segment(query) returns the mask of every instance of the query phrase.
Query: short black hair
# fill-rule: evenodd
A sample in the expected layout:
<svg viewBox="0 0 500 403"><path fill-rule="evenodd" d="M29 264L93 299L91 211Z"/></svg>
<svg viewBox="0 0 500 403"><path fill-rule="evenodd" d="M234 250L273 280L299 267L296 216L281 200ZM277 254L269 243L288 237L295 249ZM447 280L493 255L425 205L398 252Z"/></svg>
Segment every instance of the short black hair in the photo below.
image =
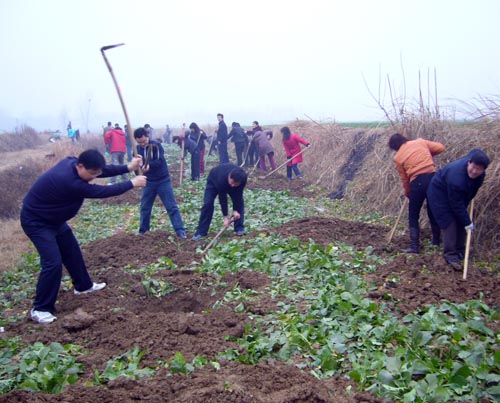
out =
<svg viewBox="0 0 500 403"><path fill-rule="evenodd" d="M406 143L408 139L402 135L398 133L394 133L389 139L388 144L389 148L395 151L398 151L402 145Z"/></svg>
<svg viewBox="0 0 500 403"><path fill-rule="evenodd" d="M148 133L145 128L139 128L134 131L134 138L136 139L140 138L144 136L149 137L148 134Z"/></svg>
<svg viewBox="0 0 500 403"><path fill-rule="evenodd" d="M251 122L254 124L258 126L259 124L259 122L255 120L256 121Z"/></svg>
<svg viewBox="0 0 500 403"><path fill-rule="evenodd" d="M481 166L485 169L487 169L489 165L490 161L489 157L480 149L474 149L469 153L470 159L468 160L476 165Z"/></svg>
<svg viewBox="0 0 500 403"><path fill-rule="evenodd" d="M236 167L230 171L229 176L232 179L236 182L240 183L240 184L246 181L247 177L247 174L245 170L240 167Z"/></svg>
<svg viewBox="0 0 500 403"><path fill-rule="evenodd" d="M217 116L218 118L220 116L223 120L224 116L222 113L218 113Z"/></svg>
<svg viewBox="0 0 500 403"><path fill-rule="evenodd" d="M179 146L180 144L180 136L176 135L172 137L172 143L177 143L178 140L179 142Z"/></svg>
<svg viewBox="0 0 500 403"><path fill-rule="evenodd" d="M86 169L103 169L106 164L105 158L98 150L94 149L89 149L84 151L79 155L78 160L78 164L82 164Z"/></svg>

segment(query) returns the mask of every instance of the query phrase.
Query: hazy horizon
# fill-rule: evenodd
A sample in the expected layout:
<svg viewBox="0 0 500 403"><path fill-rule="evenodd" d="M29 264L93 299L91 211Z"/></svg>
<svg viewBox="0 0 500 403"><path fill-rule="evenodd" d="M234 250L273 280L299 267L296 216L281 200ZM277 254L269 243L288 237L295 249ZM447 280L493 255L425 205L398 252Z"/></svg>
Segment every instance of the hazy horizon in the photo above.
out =
<svg viewBox="0 0 500 403"><path fill-rule="evenodd" d="M464 116L464 105L479 97L499 93L500 53L495 51L500 29L497 18L500 14L500 2L493 0L444 0L437 2L426 0L351 0L271 1L258 0L248 3L220 0L209 2L199 0L169 1L150 0L145 2L80 0L0 0L0 52L3 62L0 83L3 96L0 100L0 132L13 130L17 125L26 124L38 130L65 130L68 121L82 132L99 130L109 121L125 124L125 119L114 85L100 52L101 46L122 43L126 45L106 52L120 86L132 126L137 127L149 122L154 128L178 127L183 123L216 124L216 113L224 113L226 122L237 121L247 126L255 119L265 124L311 118L317 121L364 122L385 120L384 114L370 95L367 86L388 107L392 99L405 99L406 105L415 105L421 88L424 100L432 106L436 103L451 116ZM434 70L437 74L437 101L434 97Z"/></svg>

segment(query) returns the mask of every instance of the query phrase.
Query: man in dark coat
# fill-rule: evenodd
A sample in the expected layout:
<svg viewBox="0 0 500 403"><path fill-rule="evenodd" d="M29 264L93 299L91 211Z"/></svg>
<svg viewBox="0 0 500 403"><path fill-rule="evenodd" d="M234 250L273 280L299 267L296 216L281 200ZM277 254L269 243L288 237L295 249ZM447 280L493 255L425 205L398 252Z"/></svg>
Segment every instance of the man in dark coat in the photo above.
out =
<svg viewBox="0 0 500 403"><path fill-rule="evenodd" d="M196 241L202 237L207 236L213 215L215 198L218 196L224 221L224 227L228 227L232 222L228 212L228 201L227 196L229 195L233 204L233 211L231 216L234 220L234 230L237 235L244 235L245 231L244 222L244 204L243 191L247 181L247 174L243 169L234 164L228 163L226 164L220 164L210 170L204 194L204 202L201 210L199 222L197 229L192 239Z"/></svg>
<svg viewBox="0 0 500 403"><path fill-rule="evenodd" d="M176 201L170 178L170 174L162 145L158 142L149 138L147 130L143 128L139 128L134 131L134 137L137 143L137 153L141 156L144 163L142 169L148 181L142 191L140 211L140 218L139 233L142 235L150 230L150 222L152 210L156 197L159 196L169 216L173 228L179 238L186 239L186 234L180 211Z"/></svg>
<svg viewBox="0 0 500 403"><path fill-rule="evenodd" d="M235 150L237 158L237 166L243 166L243 160L244 154L249 142L248 137L241 126L238 122L232 122L232 129L228 137L235 145Z"/></svg>
<svg viewBox="0 0 500 403"><path fill-rule="evenodd" d="M217 141L217 146L219 154L219 164L229 163L229 159L227 147L228 133L227 127L225 123L223 114L220 113L216 115L218 120Z"/></svg>
<svg viewBox="0 0 500 403"><path fill-rule="evenodd" d="M85 198L105 198L122 194L136 186L146 186L146 176L136 176L132 179L109 186L103 186L89 183L98 177L102 178L119 175L137 170L143 159L135 157L129 165L106 165L104 156L96 150L91 149L81 153L78 158L72 157L65 158L38 178L28 192L24 199L20 217L23 230L36 247L40 257L41 270L39 276L33 308L30 313L32 320L41 323L50 323L57 319L55 315L55 306L61 282L63 263L69 273L74 287L74 294L78 295L103 289L107 283L94 283L89 275L77 240L67 222L77 214Z"/></svg>
<svg viewBox="0 0 500 403"><path fill-rule="evenodd" d="M448 164L437 172L433 178L428 188L427 194L432 213L443 232L444 250L444 258L454 269L461 270L460 260L464 258L466 231L473 231L474 225L467 211L467 207L484 182L485 172L490 162L488 156L480 149L473 149L468 155Z"/></svg>

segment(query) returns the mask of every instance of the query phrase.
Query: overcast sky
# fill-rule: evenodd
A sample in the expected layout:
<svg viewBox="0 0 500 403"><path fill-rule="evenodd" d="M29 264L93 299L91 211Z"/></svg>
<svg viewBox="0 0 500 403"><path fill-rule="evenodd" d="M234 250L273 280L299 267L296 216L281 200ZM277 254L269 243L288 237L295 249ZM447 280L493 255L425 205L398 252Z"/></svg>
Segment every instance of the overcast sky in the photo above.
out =
<svg viewBox="0 0 500 403"><path fill-rule="evenodd" d="M183 122L216 123L216 113L224 112L226 122L237 121L246 126L253 120L271 124L309 117L317 120L356 121L380 120L385 117L370 95L363 79L376 95L379 91L379 77L382 76L381 95L387 90L386 80L389 75L395 95L402 96L405 83L407 100L415 99L418 93L418 76L420 71L425 101L428 87L434 96L434 68L437 73L439 103L444 106L500 92L500 1L494 0L224 0L117 0L0 0L0 132L24 123L38 129L64 130L69 119L75 128L97 130L109 120L123 124L125 120L114 85L100 52L101 46L122 43L127 45L106 52L118 81L133 128L149 123L155 128L176 127ZM391 101L386 92L384 102Z"/></svg>

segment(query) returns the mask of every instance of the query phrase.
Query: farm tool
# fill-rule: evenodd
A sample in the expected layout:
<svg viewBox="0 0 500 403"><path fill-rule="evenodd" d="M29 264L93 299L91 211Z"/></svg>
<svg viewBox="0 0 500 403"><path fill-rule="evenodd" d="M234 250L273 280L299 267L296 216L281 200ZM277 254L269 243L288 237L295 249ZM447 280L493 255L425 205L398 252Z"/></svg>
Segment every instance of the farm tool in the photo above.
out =
<svg viewBox="0 0 500 403"><path fill-rule="evenodd" d="M467 276L469 259L472 230L468 231L467 232L466 243L466 247L464 257L464 259L463 280L466 280ZM472 223L473 216L474 200L473 198L470 205L469 216Z"/></svg>
<svg viewBox="0 0 500 403"><path fill-rule="evenodd" d="M387 238L387 244L390 244L398 225L402 215L406 207L408 200L406 197L405 198L401 207L395 223L392 229L388 235Z"/></svg>
<svg viewBox="0 0 500 403"><path fill-rule="evenodd" d="M180 173L179 184L182 185L183 181L184 162L185 144L185 140L184 136L181 136L180 140L181 142L181 156L180 169Z"/></svg>
<svg viewBox="0 0 500 403"><path fill-rule="evenodd" d="M244 166L246 161L249 154L250 148L252 144L254 138L252 136L252 138L248 144L247 143L246 152L245 151L244 156L242 164L239 166L242 167Z"/></svg>
<svg viewBox="0 0 500 403"><path fill-rule="evenodd" d="M258 178L263 179L264 179L268 177L276 172L288 163L292 161L293 161L293 159L300 155L310 148L310 146L307 146L307 147L303 149L299 152L294 155L290 158L289 158L283 163L273 170L265 175L266 176L261 176Z"/></svg>
<svg viewBox="0 0 500 403"><path fill-rule="evenodd" d="M215 246L218 240L224 233L231 224L235 221L234 217L233 215L230 219L229 225L228 226L224 226L209 243L205 248L202 253L206 253L211 247Z"/></svg>
<svg viewBox="0 0 500 403"><path fill-rule="evenodd" d="M256 169L260 161L258 158L252 169L248 174L249 177Z"/></svg>
<svg viewBox="0 0 500 403"><path fill-rule="evenodd" d="M131 143L131 144L135 144L135 140L133 134L133 130L131 125L123 98L118 84L110 63L109 62L104 51L124 45L124 43L119 43L121 44L116 44L112 45L104 46L100 49L102 55L109 72L110 72L112 78L124 113L128 129L128 133ZM132 147L134 157L137 157L137 151L135 147ZM140 175L142 175L142 170L140 167L138 170Z"/></svg>
<svg viewBox="0 0 500 403"><path fill-rule="evenodd" d="M145 167L149 166L151 159L152 154L154 159L154 151L155 149L159 158L159 149L158 145L154 144L149 144L147 145L146 158L144 163L144 167Z"/></svg>

